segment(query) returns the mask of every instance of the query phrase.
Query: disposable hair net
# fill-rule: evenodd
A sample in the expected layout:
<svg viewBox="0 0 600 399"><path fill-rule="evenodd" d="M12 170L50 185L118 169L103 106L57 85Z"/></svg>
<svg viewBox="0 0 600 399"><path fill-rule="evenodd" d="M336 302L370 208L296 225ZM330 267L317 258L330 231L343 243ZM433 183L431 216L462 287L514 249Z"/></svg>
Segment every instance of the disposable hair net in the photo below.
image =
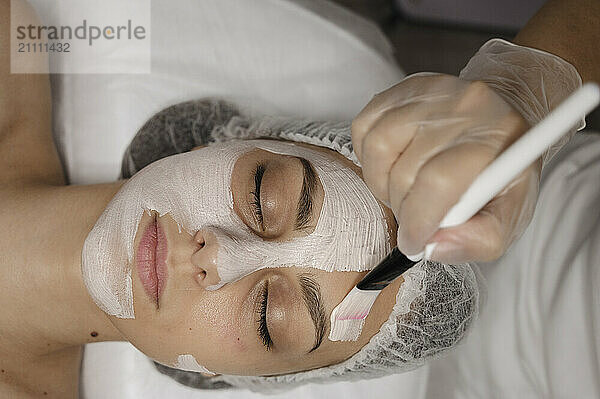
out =
<svg viewBox="0 0 600 399"><path fill-rule="evenodd" d="M476 318L480 304L480 282L475 264L447 265L428 261L417 264L403 275L405 280L397 293L395 305L388 319L381 328L361 350L342 363L307 371L270 377L223 375L207 378L198 373L176 369L155 363L159 370L187 386L218 389L232 386L262 392L275 392L310 382L325 383L372 378L412 370L456 345L466 334ZM190 150L196 146L236 139L273 138L307 143L332 149L339 152L358 165L358 161L352 150L349 122L318 122L252 115L248 109L243 113L232 104L221 100L207 99L176 104L158 113L143 126L127 148L122 165L122 177L129 177L149 163L166 156Z"/></svg>

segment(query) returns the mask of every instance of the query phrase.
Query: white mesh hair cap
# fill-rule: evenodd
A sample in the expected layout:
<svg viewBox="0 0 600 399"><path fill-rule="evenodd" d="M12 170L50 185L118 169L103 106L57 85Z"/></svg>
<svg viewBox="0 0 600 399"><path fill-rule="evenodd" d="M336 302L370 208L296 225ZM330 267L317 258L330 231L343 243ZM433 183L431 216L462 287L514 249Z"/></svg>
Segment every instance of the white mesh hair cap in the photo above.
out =
<svg viewBox="0 0 600 399"><path fill-rule="evenodd" d="M297 120L281 117L274 117L257 114L247 110L243 114L239 107L230 102L220 99L209 98L184 102L167 107L150 118L138 131L124 153L121 170L121 178L128 178L147 165L164 157L188 151L195 147L235 139L250 139L269 138L306 143L332 149L342 154L360 167L359 161L353 152L349 122L319 122L308 120Z"/></svg>
<svg viewBox="0 0 600 399"><path fill-rule="evenodd" d="M380 329L360 351L341 363L307 371L275 376L254 376L220 375L208 378L194 372L179 370L155 363L159 371L188 386L205 389L242 388L265 393L286 390L305 383L326 383L374 378L415 369L452 348L466 336L477 317L480 307L483 281L475 264L448 265L430 261L422 261L403 274L405 281L399 288L392 312ZM248 139L269 138L302 142L333 149L360 166L352 148L349 122L318 122L252 115L242 112L234 105L223 100L206 99L176 104L154 115L138 132L125 152L122 167L122 177L127 178L155 160L177 153L188 151L196 146L236 139Z"/></svg>

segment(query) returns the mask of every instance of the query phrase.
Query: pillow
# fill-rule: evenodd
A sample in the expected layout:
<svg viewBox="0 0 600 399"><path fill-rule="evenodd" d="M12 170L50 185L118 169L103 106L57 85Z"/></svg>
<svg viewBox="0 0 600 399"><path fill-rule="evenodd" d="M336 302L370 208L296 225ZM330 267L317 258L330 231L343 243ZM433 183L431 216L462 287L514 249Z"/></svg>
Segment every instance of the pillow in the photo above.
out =
<svg viewBox="0 0 600 399"><path fill-rule="evenodd" d="M401 80L403 73L394 62L389 42L375 25L332 3L313 0L284 1L278 0L256 0L251 2L240 0L173 0L168 1L152 1L150 34L151 44L151 74L52 74L54 135L70 184L109 182L118 179L121 157L131 138L147 119L166 106L186 100L207 97L227 98L263 113L331 120L351 120L374 95ZM111 59L109 54L98 62L110 63ZM60 24L60 15L54 15L53 23ZM132 53L130 64L136 66L136 58ZM32 0L34 5L42 0Z"/></svg>

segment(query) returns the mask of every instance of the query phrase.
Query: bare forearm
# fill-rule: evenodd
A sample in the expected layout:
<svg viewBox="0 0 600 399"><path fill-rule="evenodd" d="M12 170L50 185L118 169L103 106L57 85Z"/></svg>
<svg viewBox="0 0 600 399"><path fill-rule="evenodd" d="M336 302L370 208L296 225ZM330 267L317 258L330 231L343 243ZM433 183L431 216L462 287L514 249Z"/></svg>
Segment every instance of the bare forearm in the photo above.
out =
<svg viewBox="0 0 600 399"><path fill-rule="evenodd" d="M549 0L518 34L514 40L516 44L543 50L559 56L574 65L584 81L593 81L600 82L600 0Z"/></svg>

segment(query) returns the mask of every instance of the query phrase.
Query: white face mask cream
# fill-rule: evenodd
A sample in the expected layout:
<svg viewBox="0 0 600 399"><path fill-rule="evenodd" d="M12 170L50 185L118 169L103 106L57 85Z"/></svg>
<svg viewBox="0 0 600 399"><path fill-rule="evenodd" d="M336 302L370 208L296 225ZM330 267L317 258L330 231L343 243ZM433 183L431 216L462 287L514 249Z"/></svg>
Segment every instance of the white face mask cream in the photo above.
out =
<svg viewBox="0 0 600 399"><path fill-rule="evenodd" d="M199 372L208 374L212 375L216 375L214 372L210 371L205 367L199 364L196 360L194 356L190 354L182 354L184 355L179 355L175 363L172 367L174 367L182 370Z"/></svg>
<svg viewBox="0 0 600 399"><path fill-rule="evenodd" d="M88 291L98 306L108 314L123 318L134 318L131 272L134 252L133 244L139 222L145 210L155 210L161 216L167 213L192 236L201 228L215 235L218 245L217 270L221 282L208 289L216 289L227 283L233 282L259 269L285 266L312 267L327 271L359 271L370 270L390 251L389 236L383 211L362 180L349 168L317 151L290 143L267 140L244 140L215 144L205 148L164 158L149 165L131 178L112 199L85 240L82 255L82 273ZM243 154L257 148L280 154L302 157L312 164L323 187L325 196L317 224L313 232L305 236L283 242L265 241L254 233L239 217L233 207L233 196L230 188L232 171L236 161Z"/></svg>

